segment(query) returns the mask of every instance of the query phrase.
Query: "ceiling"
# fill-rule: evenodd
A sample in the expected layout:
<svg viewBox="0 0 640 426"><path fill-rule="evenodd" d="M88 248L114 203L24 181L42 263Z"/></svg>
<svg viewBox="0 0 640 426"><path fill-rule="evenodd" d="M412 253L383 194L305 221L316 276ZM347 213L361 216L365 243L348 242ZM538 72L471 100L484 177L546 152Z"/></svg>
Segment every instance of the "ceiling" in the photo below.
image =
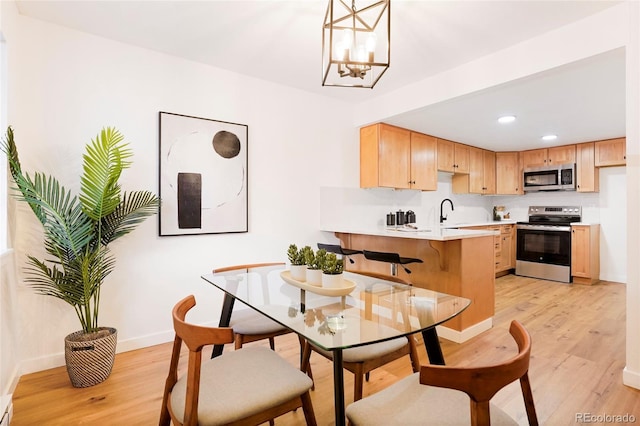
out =
<svg viewBox="0 0 640 426"><path fill-rule="evenodd" d="M618 3L614 1L523 1L459 1L393 0L391 7L392 31L391 66L374 89L321 87L321 49L322 27L327 1L308 0L156 1L100 1L16 0L19 12L24 15L127 43L233 71L356 104L434 75L601 11ZM540 136L550 132L559 135L556 145L622 136L625 132L624 51L620 49L566 66L384 120L407 128L497 151L535 148L540 146ZM510 125L496 125L496 117L506 113L514 114L519 118Z"/></svg>

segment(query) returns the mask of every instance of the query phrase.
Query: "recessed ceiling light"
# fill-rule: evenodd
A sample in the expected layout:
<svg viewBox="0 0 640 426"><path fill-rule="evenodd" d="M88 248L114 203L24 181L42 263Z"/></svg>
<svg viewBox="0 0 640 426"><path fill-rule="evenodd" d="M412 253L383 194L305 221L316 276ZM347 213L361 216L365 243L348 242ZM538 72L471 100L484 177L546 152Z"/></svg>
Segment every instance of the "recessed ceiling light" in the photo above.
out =
<svg viewBox="0 0 640 426"><path fill-rule="evenodd" d="M498 118L498 122L502 124L510 123L516 120L516 117L513 115L506 115Z"/></svg>
<svg viewBox="0 0 640 426"><path fill-rule="evenodd" d="M550 135L546 135L542 137L542 140L547 141L552 141L557 139L557 135L551 134Z"/></svg>

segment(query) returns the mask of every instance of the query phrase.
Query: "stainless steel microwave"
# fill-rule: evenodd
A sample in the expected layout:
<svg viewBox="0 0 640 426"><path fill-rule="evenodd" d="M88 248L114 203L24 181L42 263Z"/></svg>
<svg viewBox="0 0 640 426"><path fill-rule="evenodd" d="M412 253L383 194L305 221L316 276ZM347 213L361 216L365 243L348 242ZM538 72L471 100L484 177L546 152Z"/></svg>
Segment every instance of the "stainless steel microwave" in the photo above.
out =
<svg viewBox="0 0 640 426"><path fill-rule="evenodd" d="M566 164L524 169L524 176L523 180L525 192L542 191L569 191L576 190L576 167L575 163Z"/></svg>

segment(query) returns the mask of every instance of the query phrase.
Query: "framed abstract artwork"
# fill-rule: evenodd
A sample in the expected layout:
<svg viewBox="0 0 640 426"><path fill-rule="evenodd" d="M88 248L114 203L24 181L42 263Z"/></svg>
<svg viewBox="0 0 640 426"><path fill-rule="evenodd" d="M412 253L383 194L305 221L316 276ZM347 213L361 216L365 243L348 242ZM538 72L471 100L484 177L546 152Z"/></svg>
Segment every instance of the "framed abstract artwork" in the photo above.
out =
<svg viewBox="0 0 640 426"><path fill-rule="evenodd" d="M159 192L161 200L159 219L159 236L199 234L236 233L248 232L248 158L247 154L248 126L234 123L164 112L159 112Z"/></svg>

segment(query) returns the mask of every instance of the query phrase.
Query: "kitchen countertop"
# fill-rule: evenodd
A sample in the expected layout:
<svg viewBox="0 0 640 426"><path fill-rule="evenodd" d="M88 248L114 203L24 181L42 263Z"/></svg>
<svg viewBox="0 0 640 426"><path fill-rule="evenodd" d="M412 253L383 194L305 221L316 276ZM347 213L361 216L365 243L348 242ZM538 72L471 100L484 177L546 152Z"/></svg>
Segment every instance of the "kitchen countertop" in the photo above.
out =
<svg viewBox="0 0 640 426"><path fill-rule="evenodd" d="M455 229L457 228L441 227L428 227L415 229L403 228L402 229L389 227L351 228L343 228L321 229L324 231L329 232L351 234L356 234L391 237L439 241L457 240L461 239L494 236L497 231L487 230L473 230Z"/></svg>
<svg viewBox="0 0 640 426"><path fill-rule="evenodd" d="M443 228L460 228L480 226L495 226L500 225L517 224L517 220L509 219L508 220L496 221L474 222L469 222L457 223L447 224L445 223L440 226Z"/></svg>

